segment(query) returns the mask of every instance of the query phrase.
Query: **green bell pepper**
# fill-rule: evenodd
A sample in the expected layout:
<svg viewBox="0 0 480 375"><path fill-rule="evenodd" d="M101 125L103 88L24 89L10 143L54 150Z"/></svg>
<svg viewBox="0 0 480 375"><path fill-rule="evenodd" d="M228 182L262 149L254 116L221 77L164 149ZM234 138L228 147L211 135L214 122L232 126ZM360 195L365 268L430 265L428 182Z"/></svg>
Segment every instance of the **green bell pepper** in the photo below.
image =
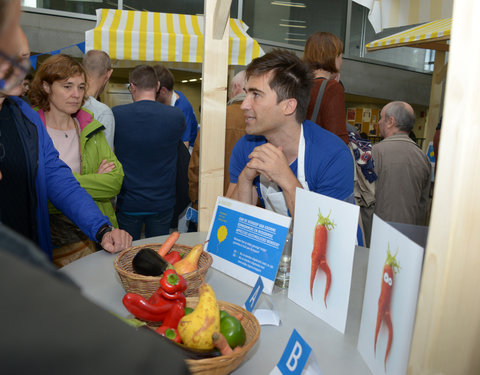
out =
<svg viewBox="0 0 480 375"><path fill-rule="evenodd" d="M239 320L234 317L230 315L225 311L221 309L220 314L220 331L225 337L230 347L233 349L238 346L244 346L246 339L246 334L244 329Z"/></svg>

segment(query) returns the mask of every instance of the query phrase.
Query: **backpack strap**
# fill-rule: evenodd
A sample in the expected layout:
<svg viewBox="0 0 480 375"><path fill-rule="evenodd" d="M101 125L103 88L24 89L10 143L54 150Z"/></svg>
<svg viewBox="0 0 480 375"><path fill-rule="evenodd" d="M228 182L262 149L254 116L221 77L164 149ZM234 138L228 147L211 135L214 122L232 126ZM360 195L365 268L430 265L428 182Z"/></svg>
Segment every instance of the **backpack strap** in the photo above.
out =
<svg viewBox="0 0 480 375"><path fill-rule="evenodd" d="M319 89L314 108L312 115L310 119L311 121L316 122L317 117L320 109L321 104L325 89L327 84L330 79L324 79Z"/></svg>

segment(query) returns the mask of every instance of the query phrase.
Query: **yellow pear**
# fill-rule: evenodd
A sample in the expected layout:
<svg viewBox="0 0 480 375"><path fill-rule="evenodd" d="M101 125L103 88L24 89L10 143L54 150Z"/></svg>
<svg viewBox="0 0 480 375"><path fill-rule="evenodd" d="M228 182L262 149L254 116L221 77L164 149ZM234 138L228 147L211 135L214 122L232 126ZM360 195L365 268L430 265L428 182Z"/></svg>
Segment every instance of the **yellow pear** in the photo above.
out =
<svg viewBox="0 0 480 375"><path fill-rule="evenodd" d="M181 275L197 270L200 257L203 251L203 244L198 244L193 247L191 251L181 260L173 264L173 266L176 272Z"/></svg>
<svg viewBox="0 0 480 375"><path fill-rule="evenodd" d="M180 320L177 328L180 336L183 342L187 347L206 350L214 348L212 333L220 331L220 316L219 309L216 298L212 288L207 284L203 283L199 289L199 301L193 312L185 316Z"/></svg>

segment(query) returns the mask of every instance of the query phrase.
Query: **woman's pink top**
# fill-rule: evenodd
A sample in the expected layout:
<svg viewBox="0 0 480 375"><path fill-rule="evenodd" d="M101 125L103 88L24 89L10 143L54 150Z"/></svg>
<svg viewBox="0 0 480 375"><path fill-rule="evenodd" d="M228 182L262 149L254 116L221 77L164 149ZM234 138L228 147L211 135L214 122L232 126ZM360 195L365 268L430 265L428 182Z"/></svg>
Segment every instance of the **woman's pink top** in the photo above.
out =
<svg viewBox="0 0 480 375"><path fill-rule="evenodd" d="M56 149L59 151L60 159L64 162L70 167L72 171L80 174L81 159L80 158L80 146L77 129L64 130L60 130L52 128L47 126L46 129L52 140Z"/></svg>

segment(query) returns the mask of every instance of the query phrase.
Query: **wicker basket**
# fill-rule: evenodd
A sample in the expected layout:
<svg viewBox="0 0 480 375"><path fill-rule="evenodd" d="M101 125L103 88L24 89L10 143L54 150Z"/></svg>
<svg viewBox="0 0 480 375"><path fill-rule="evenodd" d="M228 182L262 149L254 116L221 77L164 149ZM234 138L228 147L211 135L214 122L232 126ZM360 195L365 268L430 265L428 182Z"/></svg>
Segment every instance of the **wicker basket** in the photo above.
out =
<svg viewBox="0 0 480 375"><path fill-rule="evenodd" d="M233 371L242 363L250 349L254 346L260 335L260 325L255 316L240 306L223 301L217 301L220 309L224 310L231 314L240 312L243 316L241 323L246 333L246 342L241 348L228 355L224 355L210 358L198 359L187 359L186 361L192 374L219 375L229 374ZM191 297L187 299L187 306L194 308L198 302L198 297Z"/></svg>
<svg viewBox="0 0 480 375"><path fill-rule="evenodd" d="M158 250L162 244L160 243L152 243L128 248L119 253L114 262L114 267L118 274L125 290L130 293L140 294L145 298L149 298L159 287L160 276L146 276L138 274L133 271L132 261L138 251L144 248L150 248L154 250ZM202 280L212 263L212 259L211 255L204 251L200 257L197 270L183 275L188 285L187 289L184 293L185 296L198 296L198 289L202 282ZM175 244L171 250L189 253L193 247L177 244Z"/></svg>

